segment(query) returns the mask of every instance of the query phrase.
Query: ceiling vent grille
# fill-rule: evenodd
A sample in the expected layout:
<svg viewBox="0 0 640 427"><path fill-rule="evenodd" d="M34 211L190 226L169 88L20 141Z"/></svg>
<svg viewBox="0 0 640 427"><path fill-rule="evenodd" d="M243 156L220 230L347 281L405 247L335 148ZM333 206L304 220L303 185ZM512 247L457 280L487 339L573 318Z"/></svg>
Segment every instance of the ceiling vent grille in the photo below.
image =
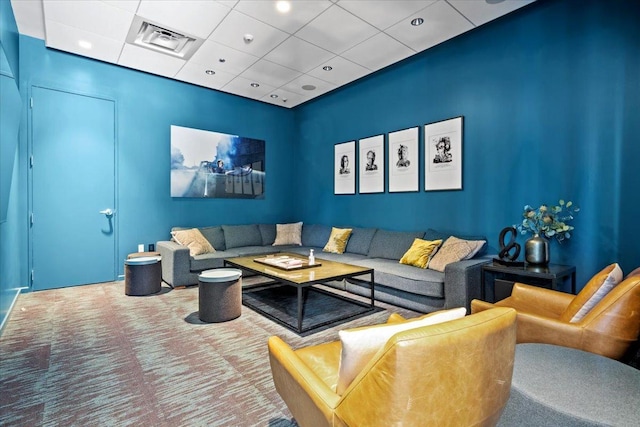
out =
<svg viewBox="0 0 640 427"><path fill-rule="evenodd" d="M189 59L202 44L204 40L177 32L160 26L144 19L136 15L133 22L126 39L127 43L139 46L185 60Z"/></svg>

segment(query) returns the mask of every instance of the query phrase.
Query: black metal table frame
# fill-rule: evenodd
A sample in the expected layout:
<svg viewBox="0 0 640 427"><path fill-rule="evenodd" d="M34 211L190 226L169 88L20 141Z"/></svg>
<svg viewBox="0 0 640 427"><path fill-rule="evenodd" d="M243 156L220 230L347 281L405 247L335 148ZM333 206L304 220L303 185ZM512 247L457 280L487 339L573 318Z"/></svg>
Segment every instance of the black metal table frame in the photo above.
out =
<svg viewBox="0 0 640 427"><path fill-rule="evenodd" d="M303 289L328 282L341 280L366 275L370 275L370 302L369 304L334 293L330 293L333 296L364 307L369 306L369 308L366 312L373 311L375 307L374 292L374 269L369 269L351 274L343 274L320 280L316 280L303 283L296 283L268 273L252 269L237 264L232 261L225 259L224 266L231 266L261 276L274 280L269 283L262 283L250 286L244 287L242 291L258 287L263 287L270 284L281 284L297 287L297 328L293 328L288 324L275 316L258 309L256 311L279 324L299 334L307 332L332 324L338 323L362 314L342 316L313 326L305 329L302 328L303 312Z"/></svg>

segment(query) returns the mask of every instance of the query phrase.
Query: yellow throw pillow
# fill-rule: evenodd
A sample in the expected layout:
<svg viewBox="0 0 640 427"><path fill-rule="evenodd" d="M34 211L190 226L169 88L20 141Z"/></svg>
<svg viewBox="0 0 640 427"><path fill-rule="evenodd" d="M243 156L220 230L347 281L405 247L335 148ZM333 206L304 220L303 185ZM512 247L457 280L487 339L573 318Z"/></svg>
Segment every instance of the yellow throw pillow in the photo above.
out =
<svg viewBox="0 0 640 427"><path fill-rule="evenodd" d="M343 330L339 331L339 337L342 345L336 394L342 395L347 388L362 370L391 337L400 332L425 326L446 322L464 317L466 313L466 308L462 307L439 311L400 323L390 323Z"/></svg>
<svg viewBox="0 0 640 427"><path fill-rule="evenodd" d="M413 244L400 260L399 263L415 266L421 268L426 268L431 258L436 252L438 247L442 244L442 240L437 240L431 241L415 238Z"/></svg>
<svg viewBox="0 0 640 427"><path fill-rule="evenodd" d="M332 227L332 231L327 243L326 244L323 249L324 252L327 252L340 254L344 253L349 238L352 231L352 229L343 229Z"/></svg>
<svg viewBox="0 0 640 427"><path fill-rule="evenodd" d="M188 229L189 230L172 231L171 233L175 241L181 245L187 246L189 248L191 256L201 255L202 254L215 252L215 250L208 240L203 235L198 228Z"/></svg>

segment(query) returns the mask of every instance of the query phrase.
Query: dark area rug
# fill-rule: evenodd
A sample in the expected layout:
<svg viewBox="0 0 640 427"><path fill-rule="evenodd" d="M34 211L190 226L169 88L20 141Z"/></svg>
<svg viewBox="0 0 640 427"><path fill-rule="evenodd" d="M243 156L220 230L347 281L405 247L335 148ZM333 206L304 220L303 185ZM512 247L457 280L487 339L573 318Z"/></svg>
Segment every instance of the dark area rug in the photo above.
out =
<svg viewBox="0 0 640 427"><path fill-rule="evenodd" d="M243 289L243 305L277 322L302 336L317 332L339 323L383 310L377 307L371 307L369 304L347 298L319 288L309 287L303 288L302 320L302 332L298 332L298 296L296 287L281 285L269 285Z"/></svg>

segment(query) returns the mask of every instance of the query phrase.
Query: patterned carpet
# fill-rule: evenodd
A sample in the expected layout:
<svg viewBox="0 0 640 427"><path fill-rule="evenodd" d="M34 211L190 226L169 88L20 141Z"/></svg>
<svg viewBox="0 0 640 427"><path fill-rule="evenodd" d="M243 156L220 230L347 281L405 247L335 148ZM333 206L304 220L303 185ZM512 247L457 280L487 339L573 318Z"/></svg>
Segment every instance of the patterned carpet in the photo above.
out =
<svg viewBox="0 0 640 427"><path fill-rule="evenodd" d="M221 324L205 324L198 321L198 287L171 289L165 286L159 294L143 297L124 296L124 281L23 294L20 295L0 342L0 426L271 426L285 427L297 425L272 384L266 343L269 336L278 335L295 348L335 340L339 329L384 322L391 311L413 318L417 313L380 303L386 309L303 338L243 306L241 318Z"/></svg>

